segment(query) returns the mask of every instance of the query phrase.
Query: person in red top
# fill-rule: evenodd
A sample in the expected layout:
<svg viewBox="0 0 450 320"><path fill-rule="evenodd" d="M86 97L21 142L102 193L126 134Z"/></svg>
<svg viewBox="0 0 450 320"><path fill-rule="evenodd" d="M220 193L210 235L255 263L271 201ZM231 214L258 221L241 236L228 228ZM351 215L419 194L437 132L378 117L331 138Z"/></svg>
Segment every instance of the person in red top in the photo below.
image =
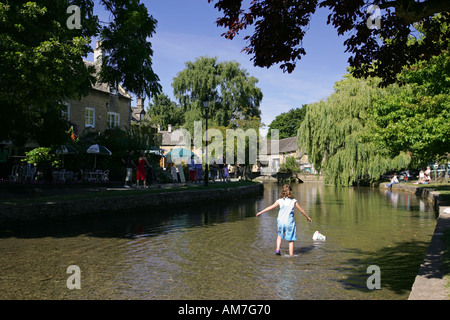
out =
<svg viewBox="0 0 450 320"><path fill-rule="evenodd" d="M146 172L145 165L150 166L150 165L146 157L144 152L142 152L141 155L138 160L137 172L136 174L137 186L138 190L140 188L139 183L140 180L143 180L143 187L146 188Z"/></svg>

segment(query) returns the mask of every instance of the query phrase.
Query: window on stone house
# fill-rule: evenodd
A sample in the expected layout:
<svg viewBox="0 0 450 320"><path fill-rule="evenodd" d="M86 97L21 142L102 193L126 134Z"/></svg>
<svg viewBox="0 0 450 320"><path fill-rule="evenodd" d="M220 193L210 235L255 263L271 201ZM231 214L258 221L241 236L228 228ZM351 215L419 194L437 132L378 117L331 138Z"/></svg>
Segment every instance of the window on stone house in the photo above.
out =
<svg viewBox="0 0 450 320"><path fill-rule="evenodd" d="M95 127L95 110L94 108L86 107L85 110L85 127Z"/></svg>
<svg viewBox="0 0 450 320"><path fill-rule="evenodd" d="M118 113L112 112L108 112L107 117L107 124L108 128L114 128L120 126L120 116Z"/></svg>
<svg viewBox="0 0 450 320"><path fill-rule="evenodd" d="M61 111L62 113L62 118L68 121L70 121L70 104L66 102L63 102L63 106Z"/></svg>

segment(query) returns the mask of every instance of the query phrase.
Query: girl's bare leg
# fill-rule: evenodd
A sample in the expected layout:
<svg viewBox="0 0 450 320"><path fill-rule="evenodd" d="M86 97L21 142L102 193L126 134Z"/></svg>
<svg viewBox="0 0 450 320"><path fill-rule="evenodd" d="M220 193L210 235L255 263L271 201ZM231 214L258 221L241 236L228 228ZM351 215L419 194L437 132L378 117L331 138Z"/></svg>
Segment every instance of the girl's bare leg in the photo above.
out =
<svg viewBox="0 0 450 320"><path fill-rule="evenodd" d="M282 240L282 239L278 234L277 239L276 246L276 250L279 251L281 246Z"/></svg>
<svg viewBox="0 0 450 320"><path fill-rule="evenodd" d="M294 254L294 243L295 242L291 241L289 243L289 252L291 256Z"/></svg>

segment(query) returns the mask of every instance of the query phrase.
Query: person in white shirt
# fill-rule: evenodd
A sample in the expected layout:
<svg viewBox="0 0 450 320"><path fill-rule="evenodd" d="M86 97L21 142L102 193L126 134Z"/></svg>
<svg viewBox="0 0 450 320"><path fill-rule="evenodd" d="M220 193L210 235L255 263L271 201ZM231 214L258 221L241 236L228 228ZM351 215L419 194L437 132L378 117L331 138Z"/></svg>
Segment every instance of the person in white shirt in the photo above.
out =
<svg viewBox="0 0 450 320"><path fill-rule="evenodd" d="M389 188L394 184L398 184L399 182L396 172L392 178L391 177L391 182L384 187Z"/></svg>

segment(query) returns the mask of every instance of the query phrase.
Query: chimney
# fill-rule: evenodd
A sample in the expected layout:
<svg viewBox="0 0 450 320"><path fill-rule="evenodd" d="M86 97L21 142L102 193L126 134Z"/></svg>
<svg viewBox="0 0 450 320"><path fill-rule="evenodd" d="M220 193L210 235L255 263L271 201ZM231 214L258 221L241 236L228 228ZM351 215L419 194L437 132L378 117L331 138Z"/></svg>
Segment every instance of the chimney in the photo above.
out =
<svg viewBox="0 0 450 320"><path fill-rule="evenodd" d="M97 66L97 63L100 67L102 63L102 58L104 57L104 53L100 47L101 46L101 42L100 41L96 41L96 48L94 50L94 62Z"/></svg>
<svg viewBox="0 0 450 320"><path fill-rule="evenodd" d="M144 108L144 98L138 98L137 101L137 107L139 110L143 110Z"/></svg>
<svg viewBox="0 0 450 320"><path fill-rule="evenodd" d="M168 132L171 133L172 131L172 125L170 124L168 124Z"/></svg>

